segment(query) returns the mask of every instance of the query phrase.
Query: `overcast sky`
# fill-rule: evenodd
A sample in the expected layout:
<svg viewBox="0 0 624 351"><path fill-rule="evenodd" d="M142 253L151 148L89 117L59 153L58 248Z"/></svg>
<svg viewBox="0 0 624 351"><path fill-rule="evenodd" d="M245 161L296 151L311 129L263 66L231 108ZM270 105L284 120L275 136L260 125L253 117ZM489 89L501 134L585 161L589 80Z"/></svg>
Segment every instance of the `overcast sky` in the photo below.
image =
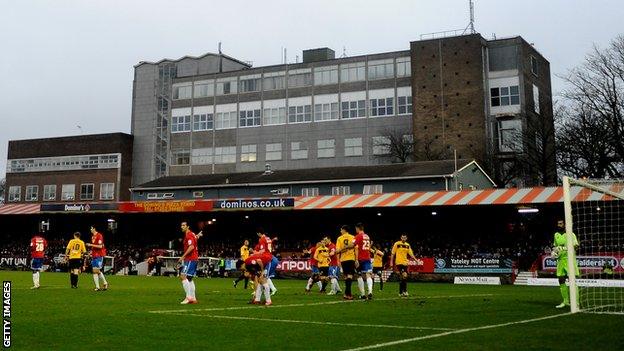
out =
<svg viewBox="0 0 624 351"><path fill-rule="evenodd" d="M290 63L303 49L329 46L340 56L344 47L348 56L409 49L409 42L419 39L421 34L440 31L465 28L469 21L468 0L395 1L391 0L261 1L184 1L134 0L130 1L0 0L0 178L5 174L8 140L113 132L130 132L133 66L140 61L149 61L215 52L220 40L225 54L261 66L281 63L281 48L286 46ZM521 35L550 61L554 95L564 87L556 76L579 64L593 45L606 46L613 37L624 32L624 1L524 0L520 1L475 0L476 30L487 38Z"/></svg>

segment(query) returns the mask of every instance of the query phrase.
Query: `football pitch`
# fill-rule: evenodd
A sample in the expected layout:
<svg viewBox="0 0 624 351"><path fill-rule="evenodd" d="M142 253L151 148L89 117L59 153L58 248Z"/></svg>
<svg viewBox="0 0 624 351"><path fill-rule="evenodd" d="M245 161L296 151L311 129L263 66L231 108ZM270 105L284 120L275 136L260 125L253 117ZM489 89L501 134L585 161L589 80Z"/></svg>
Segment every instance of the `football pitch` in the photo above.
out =
<svg viewBox="0 0 624 351"><path fill-rule="evenodd" d="M79 289L70 289L68 275L60 273L42 273L40 290L31 290L31 273L0 271L3 281L12 281L12 350L72 350L95 349L118 350L179 350L190 349L227 350L367 350L569 350L624 349L624 316L579 313L572 315L553 307L560 302L559 289L550 287L475 286L434 283L409 283L410 298L398 298L398 283L386 283L382 292L376 283L373 301L344 301L338 296L327 296L316 292L305 294L303 280L273 280L278 289L271 307L248 305L251 291L232 287L232 279L200 278L196 280L198 305L179 305L184 295L179 279L174 277L109 276L110 291L94 292L92 276L87 274L80 275Z"/></svg>

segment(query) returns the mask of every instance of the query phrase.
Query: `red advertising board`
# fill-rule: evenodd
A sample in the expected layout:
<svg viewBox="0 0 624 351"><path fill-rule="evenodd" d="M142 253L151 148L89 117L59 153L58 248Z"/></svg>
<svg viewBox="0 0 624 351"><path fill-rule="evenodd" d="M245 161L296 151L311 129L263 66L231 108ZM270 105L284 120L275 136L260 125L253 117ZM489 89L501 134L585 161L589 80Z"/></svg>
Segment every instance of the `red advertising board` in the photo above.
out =
<svg viewBox="0 0 624 351"><path fill-rule="evenodd" d="M409 260L408 271L410 272L429 273L433 273L435 265L434 258L427 257L419 258L415 260Z"/></svg>
<svg viewBox="0 0 624 351"><path fill-rule="evenodd" d="M123 202L119 203L119 212L139 212L144 213L167 212L183 212L206 211L211 211L213 207L213 202L209 200L183 200L179 201L151 201L129 202Z"/></svg>
<svg viewBox="0 0 624 351"><path fill-rule="evenodd" d="M289 272L298 272L311 271L311 267L309 263L308 259L287 259L279 262L278 267L277 265L277 270Z"/></svg>

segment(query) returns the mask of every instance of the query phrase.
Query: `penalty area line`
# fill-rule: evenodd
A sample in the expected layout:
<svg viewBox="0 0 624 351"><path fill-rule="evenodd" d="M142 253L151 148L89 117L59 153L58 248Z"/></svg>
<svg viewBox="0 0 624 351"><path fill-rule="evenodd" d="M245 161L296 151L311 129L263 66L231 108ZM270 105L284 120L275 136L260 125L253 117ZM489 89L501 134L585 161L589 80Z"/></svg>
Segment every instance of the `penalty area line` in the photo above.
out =
<svg viewBox="0 0 624 351"><path fill-rule="evenodd" d="M348 303L369 303L377 301L389 301L398 300L413 301L423 299L435 299L458 298L485 297L492 296L496 294L467 294L463 295L428 296L416 296L408 298L402 297L373 299L372 301L362 300L339 300L311 303L300 303L280 305L273 305L269 309L295 307L303 307L324 305L328 305ZM198 309L187 309L165 310L156 310L148 311L148 313L163 314L177 313L196 312L226 311L233 310L237 310L258 309L260 306L235 306L231 307L222 307Z"/></svg>
<svg viewBox="0 0 624 351"><path fill-rule="evenodd" d="M341 326L366 327L379 328L404 329L417 330L426 330L451 331L456 329L448 328L424 327L409 326L395 325L373 324L342 323L335 322L315 321L296 320L284 319L260 318L255 317L235 316L213 315L205 314L183 313L176 313L173 315L188 316L192 316L208 318L238 320L245 320L269 322L291 323L298 324L311 324L318 325Z"/></svg>
<svg viewBox="0 0 624 351"><path fill-rule="evenodd" d="M491 329L520 324L524 324L567 316L573 314L571 312L564 313L542 317L518 321L495 324L478 327L459 329L440 333L417 337L370 345L354 348L342 350L343 351L358 351L374 349L391 346L408 343L416 341L430 339L452 335L466 333L475 331Z"/></svg>

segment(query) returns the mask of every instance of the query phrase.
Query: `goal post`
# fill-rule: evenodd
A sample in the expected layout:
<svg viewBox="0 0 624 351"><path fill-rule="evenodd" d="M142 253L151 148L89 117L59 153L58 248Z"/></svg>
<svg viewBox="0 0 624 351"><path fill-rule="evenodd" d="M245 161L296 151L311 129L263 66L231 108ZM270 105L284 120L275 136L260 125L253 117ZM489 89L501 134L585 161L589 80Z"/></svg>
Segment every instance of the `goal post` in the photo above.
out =
<svg viewBox="0 0 624 351"><path fill-rule="evenodd" d="M583 312L624 314L624 180L581 180L563 176L563 192L567 254L567 268L570 296L570 308L572 313ZM576 276L576 262L579 262L580 277ZM575 233L579 246L575 249L573 237Z"/></svg>

